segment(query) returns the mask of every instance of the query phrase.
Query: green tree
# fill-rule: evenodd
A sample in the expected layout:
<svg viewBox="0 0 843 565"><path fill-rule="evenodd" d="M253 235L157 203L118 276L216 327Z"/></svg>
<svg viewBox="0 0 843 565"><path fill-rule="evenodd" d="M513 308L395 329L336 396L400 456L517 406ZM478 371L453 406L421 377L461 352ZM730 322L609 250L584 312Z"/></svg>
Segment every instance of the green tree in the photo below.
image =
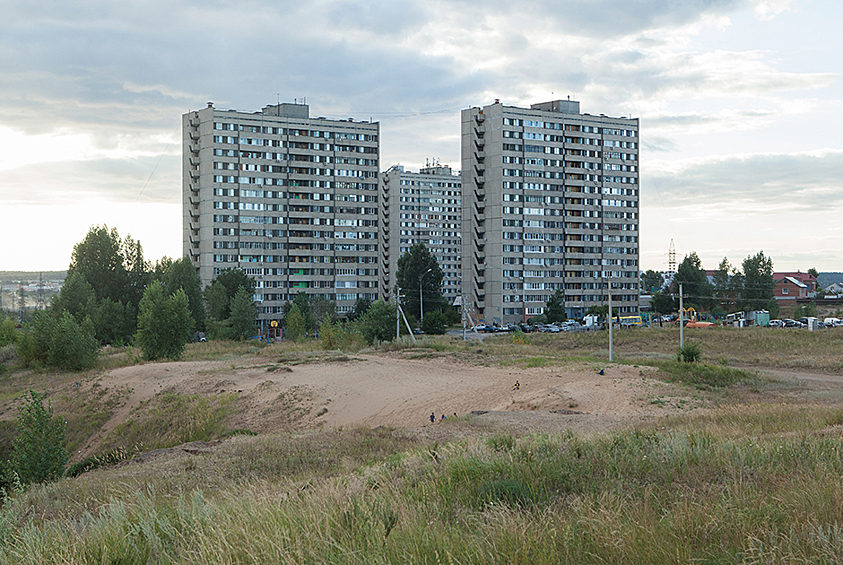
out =
<svg viewBox="0 0 843 565"><path fill-rule="evenodd" d="M567 319L565 310L563 290L556 289L554 293L551 295L546 303L545 312L545 317L548 323L552 323L565 321Z"/></svg>
<svg viewBox="0 0 843 565"><path fill-rule="evenodd" d="M762 250L755 255L747 257L742 263L744 283L742 298L743 309L757 310L767 308L774 296L773 264L772 259L765 256Z"/></svg>
<svg viewBox="0 0 843 565"><path fill-rule="evenodd" d="M163 282L167 293L171 295L180 289L184 291L188 299L190 312L194 322L194 327L198 330L204 329L205 319L205 312L200 278L196 269L187 256L175 261L165 256L155 267L155 279Z"/></svg>
<svg viewBox="0 0 843 565"><path fill-rule="evenodd" d="M683 259L678 268L674 280L674 288L678 292L679 284L683 284L683 293L689 297L683 306L687 307L692 306L698 309L711 309L713 298L713 287L709 282L700 260L696 253L692 252Z"/></svg>
<svg viewBox="0 0 843 565"><path fill-rule="evenodd" d="M816 268L813 267L808 269L807 274L812 275L813 277L818 279L819 277L819 273Z"/></svg>
<svg viewBox="0 0 843 565"><path fill-rule="evenodd" d="M69 273L59 294L53 297L52 302L52 308L55 310L64 310L70 313L80 324L95 306L96 308L97 298L93 288L88 282L81 272L75 271Z"/></svg>
<svg viewBox="0 0 843 565"><path fill-rule="evenodd" d="M371 307L372 302L369 298L358 297L353 308L353 310L348 316L348 321L353 321L358 319L365 314L367 310Z"/></svg>
<svg viewBox="0 0 843 565"><path fill-rule="evenodd" d="M446 333L447 325L446 315L440 311L431 311L426 314L424 319L421 324L421 329L425 334L434 335L442 335Z"/></svg>
<svg viewBox="0 0 843 565"><path fill-rule="evenodd" d="M206 289L205 298L208 309L208 316L222 321L229 318L231 301L240 288L245 288L249 295L254 295L255 287L255 281L240 269L226 269L221 271Z"/></svg>
<svg viewBox="0 0 843 565"><path fill-rule="evenodd" d="M397 309L395 305L386 303L380 299L372 304L366 313L357 323L358 330L366 343L371 345L378 341L389 341L395 338L396 311Z"/></svg>
<svg viewBox="0 0 843 565"><path fill-rule="evenodd" d="M63 475L68 456L64 443L65 437L65 424L61 418L55 418L51 404L43 405L44 395L30 390L28 395L23 395L24 404L19 408L15 421L15 435L12 442L13 449L10 461L10 469L16 473L22 484L40 483L57 479Z"/></svg>
<svg viewBox="0 0 843 565"><path fill-rule="evenodd" d="M304 316L302 314L298 304L293 303L285 316L284 336L291 341L298 342L304 339L307 330Z"/></svg>
<svg viewBox="0 0 843 565"><path fill-rule="evenodd" d="M109 230L106 225L92 227L84 239L74 246L71 262L68 271L68 279L74 273L80 273L91 286L95 293L98 302L106 297L118 302L124 296L128 280L124 258L122 252L123 244L116 229Z"/></svg>
<svg viewBox="0 0 843 565"><path fill-rule="evenodd" d="M121 345L129 342L133 334L136 315L131 305L113 301L109 298L105 298L100 304L92 309L90 317L96 339L102 344Z"/></svg>
<svg viewBox="0 0 843 565"><path fill-rule="evenodd" d="M656 314L663 315L670 314L678 310L678 305L677 301L674 297L664 290L659 290L652 295L651 304L652 309Z"/></svg>
<svg viewBox="0 0 843 565"><path fill-rule="evenodd" d="M163 283L155 282L148 286L141 300L138 318L138 327L135 337L136 343L142 348L145 359L154 360L162 358L177 359L183 351L192 334L192 323L187 296L181 289L171 296L166 295Z"/></svg>
<svg viewBox="0 0 843 565"><path fill-rule="evenodd" d="M49 333L49 340L47 364L64 369L77 371L91 368L95 365L99 349L99 345L93 334L93 330L85 325L80 325L67 310L53 313Z"/></svg>
<svg viewBox="0 0 843 565"><path fill-rule="evenodd" d="M398 259L396 281L403 295L401 304L406 314L421 314L421 293L423 293L424 312L440 310L447 304L441 293L441 287L444 275L435 258L423 243L416 243Z"/></svg>
<svg viewBox="0 0 843 565"><path fill-rule="evenodd" d="M230 299L225 286L222 282L212 281L212 283L206 287L204 294L207 310L207 318L214 320L223 320L227 319L229 311L229 303Z"/></svg>
<svg viewBox="0 0 843 565"><path fill-rule="evenodd" d="M652 293L660 289L664 286L664 278L659 272L652 270L647 270L646 272L642 273L640 281L642 293Z"/></svg>
<svg viewBox="0 0 843 565"><path fill-rule="evenodd" d="M231 314L230 319L231 325L232 339L242 340L247 339L255 335L255 321L257 314L257 309L252 296L245 288L241 287L234 296L231 302Z"/></svg>

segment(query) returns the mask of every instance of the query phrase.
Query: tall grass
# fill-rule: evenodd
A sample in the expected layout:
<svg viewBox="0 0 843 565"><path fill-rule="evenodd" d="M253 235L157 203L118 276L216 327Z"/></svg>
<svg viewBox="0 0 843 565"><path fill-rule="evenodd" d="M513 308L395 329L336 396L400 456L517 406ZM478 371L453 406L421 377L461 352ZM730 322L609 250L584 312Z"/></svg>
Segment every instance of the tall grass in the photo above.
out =
<svg viewBox="0 0 843 565"><path fill-rule="evenodd" d="M262 459L266 446L256 443L246 457L258 464L255 469L228 467L228 487L159 491L158 487L137 488L88 507L65 499L67 511L47 520L30 506L33 496L62 501L62 484L11 499L0 514L0 562L19 563L432 563L790 563L797 562L838 563L843 557L843 437L814 430L766 438L677 430L618 433L586 439L570 435L504 436L400 453L403 443L384 431L336 432L324 441L346 447L287 461L282 467L311 469L285 478L259 474L272 455ZM370 454L373 466L357 455L350 464L342 462L369 444L381 446ZM259 438L239 439L239 450ZM324 467L318 461L324 456L335 464Z"/></svg>

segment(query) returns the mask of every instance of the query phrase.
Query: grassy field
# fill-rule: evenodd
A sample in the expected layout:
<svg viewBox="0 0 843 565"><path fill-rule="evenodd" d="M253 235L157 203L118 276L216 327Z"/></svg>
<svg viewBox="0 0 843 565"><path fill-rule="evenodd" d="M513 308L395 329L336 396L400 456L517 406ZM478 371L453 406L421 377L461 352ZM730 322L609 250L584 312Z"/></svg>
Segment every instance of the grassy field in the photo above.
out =
<svg viewBox="0 0 843 565"><path fill-rule="evenodd" d="M654 329L617 331L614 350L617 361L657 366L659 379L682 383L711 398L713 408L642 424L631 429L593 436L493 434L471 415L441 423L445 439L434 442L409 430L377 428L235 437L216 446L149 457L11 494L0 509L0 563L631 563L843 563L843 391L830 391L820 400L800 395L745 368L799 370L831 375L843 373L843 331L809 333L762 329L687 330L685 339L701 346L704 364L677 363L678 329ZM417 358L452 356L475 363L541 367L570 360L606 360L607 333L495 336L478 343L447 337L384 346L368 352ZM225 437L224 416L236 403L233 399L164 394L120 429L118 443L137 445L171 433L168 444ZM138 362L133 351L117 351L101 358L102 366L87 374L8 373L0 379L0 401L8 407L28 385L51 389L53 402L78 414L71 443L120 403L120 390L81 400L62 397L62 392L99 371ZM269 349L240 344L193 344L184 358L233 361L256 356L290 364L316 363L355 352L323 352L316 341Z"/></svg>

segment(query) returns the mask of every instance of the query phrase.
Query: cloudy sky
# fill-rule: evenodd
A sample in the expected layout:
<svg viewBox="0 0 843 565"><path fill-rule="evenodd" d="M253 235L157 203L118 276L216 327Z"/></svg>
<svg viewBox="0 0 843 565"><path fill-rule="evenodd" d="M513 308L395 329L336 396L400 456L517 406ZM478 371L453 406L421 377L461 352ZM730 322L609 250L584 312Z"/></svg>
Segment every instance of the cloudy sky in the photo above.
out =
<svg viewBox="0 0 843 565"><path fill-rule="evenodd" d="M66 268L73 247L94 224L106 224L141 241L148 259L181 255L181 114L213 101L216 107L255 111L267 104L305 98L313 116L380 120L382 168L401 163L413 171L434 157L459 169L459 110L499 100L513 106L568 97L580 101L582 112L641 118L641 267L664 270L671 238L679 258L694 250L711 269L725 256L734 264L762 249L780 270L843 271L843 5L837 0L487 0L481 3L467 0L313 0L298 3L258 0L141 0L137 2L10 0L0 22L0 270L53 270Z"/></svg>

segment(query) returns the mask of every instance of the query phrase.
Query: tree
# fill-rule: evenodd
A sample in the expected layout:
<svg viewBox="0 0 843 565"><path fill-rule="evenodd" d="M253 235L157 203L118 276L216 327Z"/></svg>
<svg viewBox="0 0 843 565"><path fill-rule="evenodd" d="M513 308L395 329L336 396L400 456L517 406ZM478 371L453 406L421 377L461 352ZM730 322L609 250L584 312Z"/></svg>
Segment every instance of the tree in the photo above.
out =
<svg viewBox="0 0 843 565"><path fill-rule="evenodd" d="M554 293L551 295L546 303L545 312L545 317L548 323L561 322L567 319L565 311L564 296L562 290L556 289Z"/></svg>
<svg viewBox="0 0 843 565"><path fill-rule="evenodd" d="M192 334L192 319L190 315L188 299L182 289L170 296L166 295L163 283L155 282L148 286L141 300L138 318L138 327L135 337L136 343L142 348L145 359L154 360L162 358L177 359L183 351Z"/></svg>
<svg viewBox="0 0 843 565"><path fill-rule="evenodd" d="M251 295L247 292L245 288L241 287L237 292L231 302L231 314L230 318L231 324L232 339L243 340L255 335L255 321L257 313L257 309Z"/></svg>
<svg viewBox="0 0 843 565"><path fill-rule="evenodd" d="M816 268L813 267L808 269L807 274L812 275L813 277L818 279L819 277L819 273Z"/></svg>
<svg viewBox="0 0 843 565"><path fill-rule="evenodd" d="M661 315L670 314L678 310L678 304L675 298L664 290L659 290L652 295L651 306L655 313Z"/></svg>
<svg viewBox="0 0 843 565"><path fill-rule="evenodd" d="M71 262L68 271L68 278L75 272L80 273L91 286L95 293L98 302L107 296L117 302L124 296L128 279L122 252L123 244L116 229L109 230L106 225L92 227L84 239L74 246Z"/></svg>
<svg viewBox="0 0 843 565"><path fill-rule="evenodd" d="M245 289L249 295L253 295L255 290L255 281L240 269L224 269L218 275L205 290L205 300L208 307L208 316L219 320L224 320L230 317L230 301L241 287Z"/></svg>
<svg viewBox="0 0 843 565"><path fill-rule="evenodd" d="M49 341L47 363L52 366L77 371L92 368L96 362L99 349L99 345L88 322L85 326L79 324L73 316L67 311L53 312L49 334Z"/></svg>
<svg viewBox="0 0 843 565"><path fill-rule="evenodd" d="M97 300L96 295L92 287L81 272L75 271L69 273L59 294L53 297L51 307L56 310L64 310L70 313L77 321L81 323L91 310L96 307Z"/></svg>
<svg viewBox="0 0 843 565"><path fill-rule="evenodd" d="M370 307L366 313L357 323L359 332L367 344L371 345L378 341L388 341L395 338L396 311L397 309L395 305L386 303L379 299Z"/></svg>
<svg viewBox="0 0 843 565"><path fill-rule="evenodd" d="M652 293L660 289L664 286L664 277L659 272L652 270L648 270L641 275L640 283L641 285L641 291L644 293Z"/></svg>
<svg viewBox="0 0 843 565"><path fill-rule="evenodd" d="M52 406L49 401L45 409L43 402L45 395L30 390L28 396L24 395L24 405L19 408L15 421L15 435L13 439L13 449L10 461L10 469L16 473L22 484L39 483L57 479L63 475L68 456L64 443L66 433L64 420L54 417Z"/></svg>
<svg viewBox="0 0 843 565"><path fill-rule="evenodd" d="M700 308L711 309L713 294L713 287L708 281L705 271L702 267L701 261L694 251L683 259L678 268L674 280L675 289L678 290L680 282L683 286L683 292L688 295L688 299L684 307L693 306L700 310Z"/></svg>
<svg viewBox="0 0 843 565"><path fill-rule="evenodd" d="M165 257L155 267L155 279L163 282L167 293L171 295L180 289L184 291L188 299L190 312L194 322L194 327L198 330L204 329L205 317L205 312L200 278L189 258L185 257L175 261Z"/></svg>
<svg viewBox="0 0 843 565"><path fill-rule="evenodd" d="M293 303L284 318L285 324L285 336L286 338L297 342L303 339L306 334L306 326L304 317L299 308L298 304Z"/></svg>
<svg viewBox="0 0 843 565"><path fill-rule="evenodd" d="M366 312L371 306L372 302L370 299L366 298L358 297L353 308L353 310L348 316L348 321L353 321L358 319L363 316Z"/></svg>
<svg viewBox="0 0 843 565"><path fill-rule="evenodd" d="M425 312L441 309L446 303L441 293L441 287L444 275L435 258L423 243L415 243L398 260L398 267L396 275L397 284L401 289L403 296L401 304L406 314L419 313L421 319L421 293L423 293L423 300Z"/></svg>
<svg viewBox="0 0 843 565"><path fill-rule="evenodd" d="M425 334L434 335L442 335L446 333L447 326L446 323L446 315L440 311L433 311L427 313L421 324L421 329Z"/></svg>
<svg viewBox="0 0 843 565"><path fill-rule="evenodd" d="M765 256L762 250L755 255L746 257L742 264L744 280L742 299L743 308L753 310L767 308L774 296L773 264L772 259Z"/></svg>
<svg viewBox="0 0 843 565"><path fill-rule="evenodd" d="M41 364L72 370L83 370L93 367L96 362L99 349L99 345L93 334L93 329L88 318L84 324L79 324L73 316L65 310L50 309L36 313L29 331L25 330L19 335L17 347L18 354L25 365L29 366Z"/></svg>

